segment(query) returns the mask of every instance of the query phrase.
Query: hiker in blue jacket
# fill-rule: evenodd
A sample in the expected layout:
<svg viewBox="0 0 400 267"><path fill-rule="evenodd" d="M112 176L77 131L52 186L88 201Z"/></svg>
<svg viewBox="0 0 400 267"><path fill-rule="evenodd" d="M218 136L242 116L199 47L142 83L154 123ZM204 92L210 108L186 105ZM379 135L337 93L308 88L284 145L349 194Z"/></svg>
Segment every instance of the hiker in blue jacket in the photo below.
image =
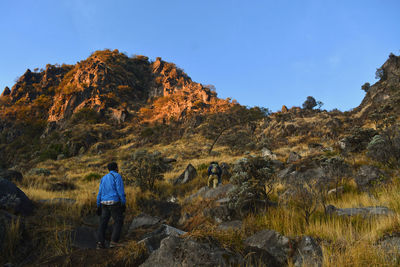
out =
<svg viewBox="0 0 400 267"><path fill-rule="evenodd" d="M101 180L97 197L97 215L100 216L100 223L98 231L98 240L97 247L98 249L105 248L104 241L105 243L105 234L110 217L114 219L114 224L110 244L110 248L118 246L118 242L119 240L124 218L124 214L126 207L126 201L123 181L121 176L118 172L118 167L117 163L113 162L107 165L109 172Z"/></svg>

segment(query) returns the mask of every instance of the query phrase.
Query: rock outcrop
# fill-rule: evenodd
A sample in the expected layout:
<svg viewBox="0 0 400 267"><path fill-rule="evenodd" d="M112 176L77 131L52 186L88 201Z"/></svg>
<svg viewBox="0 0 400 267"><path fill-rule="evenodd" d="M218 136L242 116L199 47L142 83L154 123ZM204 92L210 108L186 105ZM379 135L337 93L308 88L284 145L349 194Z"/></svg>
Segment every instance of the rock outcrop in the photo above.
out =
<svg viewBox="0 0 400 267"><path fill-rule="evenodd" d="M14 214L28 215L32 213L34 208L33 204L29 198L13 183L6 179L0 178L0 209L3 209L13 213Z"/></svg>

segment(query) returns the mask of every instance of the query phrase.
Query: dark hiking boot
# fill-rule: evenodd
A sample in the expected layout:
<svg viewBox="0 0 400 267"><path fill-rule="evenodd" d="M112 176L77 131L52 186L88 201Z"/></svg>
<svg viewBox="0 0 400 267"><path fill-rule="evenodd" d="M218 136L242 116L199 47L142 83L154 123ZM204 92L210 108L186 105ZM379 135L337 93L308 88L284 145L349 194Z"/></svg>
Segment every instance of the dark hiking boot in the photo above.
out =
<svg viewBox="0 0 400 267"><path fill-rule="evenodd" d="M99 242L97 242L96 247L96 249L104 249L105 247L103 243Z"/></svg>
<svg viewBox="0 0 400 267"><path fill-rule="evenodd" d="M110 248L121 247L122 245L121 244L117 242L111 241L110 244L109 248L110 246Z"/></svg>

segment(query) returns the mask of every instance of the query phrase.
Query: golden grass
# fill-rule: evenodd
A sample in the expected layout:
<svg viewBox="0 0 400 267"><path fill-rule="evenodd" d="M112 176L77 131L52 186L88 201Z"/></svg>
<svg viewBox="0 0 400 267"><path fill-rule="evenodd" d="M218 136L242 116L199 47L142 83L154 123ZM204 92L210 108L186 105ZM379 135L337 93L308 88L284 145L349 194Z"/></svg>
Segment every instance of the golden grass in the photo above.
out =
<svg viewBox="0 0 400 267"><path fill-rule="evenodd" d="M393 216L379 217L368 219L356 218L344 218L336 216L326 216L320 207L310 220L310 224L306 225L299 212L291 207L270 208L266 213L249 216L243 220L242 230L236 231L219 231L214 223L200 212L212 204L199 198L188 205L183 205L183 210L193 215L184 228L190 231L189 235L195 238L213 238L219 241L223 246L241 252L244 239L262 229L273 229L284 235L294 238L305 235L310 235L320 239L324 255L324 266L398 266L374 245L385 233L400 231L400 186L399 181L370 193L360 193L356 191L354 182L350 182L349 189L337 199L331 197L328 202L339 208L369 206L387 206L395 212ZM83 181L86 175L93 172L103 175L107 173L106 165L111 158L119 163L128 159L132 152L131 143L102 155L88 155L56 161L47 160L34 167L48 169L53 173L48 177L24 174L25 180L20 186L30 199L37 201L41 199L66 198L76 199L76 204L54 205L41 204L36 215L28 219L32 227L32 237L40 241L40 258L44 259L56 255L65 255L71 252L69 236L64 233L80 224L83 216L94 213L99 181ZM156 187L164 192L162 196L145 192L141 192L138 188L126 185L125 189L127 198L127 221L140 212L135 201L139 197L167 197L179 192L179 201L183 204L182 200L206 184L205 170L198 170L199 176L189 183L181 186L173 186L170 182L181 174L189 163L198 168L214 161L232 163L243 156L232 155L227 147L217 145L214 150L221 154L217 156L207 154L207 142L200 136L196 136L192 139L184 138L168 145L159 145L144 148L150 151L159 151L166 157L177 157L178 161L173 164L174 169L165 174L165 180L156 183ZM128 240L125 247L117 250L115 256L118 261L129 264L140 257L143 249L134 241ZM285 159L290 151L296 151L308 157L308 148L305 143L297 144L299 137L291 137L289 142L295 146L283 146L273 151L281 159ZM47 191L44 186L50 179L60 179L74 182L77 186L77 190L56 192ZM371 164L370 160L363 155L357 155L350 164ZM277 198L277 193L285 190L284 185L280 184L275 187L273 198ZM310 138L306 141L320 143L327 147L333 144L320 142L315 138ZM194 151L199 157L193 157L189 154ZM14 235L10 240L18 240L18 236ZM135 138L134 134L126 138ZM256 155L260 151L253 151Z"/></svg>

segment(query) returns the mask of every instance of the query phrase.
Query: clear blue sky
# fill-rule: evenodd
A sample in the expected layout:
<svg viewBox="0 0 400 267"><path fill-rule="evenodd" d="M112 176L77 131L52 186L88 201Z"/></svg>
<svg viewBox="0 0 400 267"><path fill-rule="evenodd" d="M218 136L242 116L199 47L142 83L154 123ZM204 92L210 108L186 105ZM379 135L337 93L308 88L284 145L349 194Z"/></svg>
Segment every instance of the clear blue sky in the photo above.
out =
<svg viewBox="0 0 400 267"><path fill-rule="evenodd" d="M284 104L288 106L300 106L309 94L326 104L322 108L348 110L359 105L365 93L359 87L365 82L375 83L375 70L383 64L390 52L400 54L400 0L273 0L248 1L208 0L197 1L179 0L133 0L129 1L109 0L16 0L0 2L0 93L6 85L11 88L16 77L22 75L27 68L45 67L47 63L64 63L73 64L88 57L92 51L106 48L117 49L128 54L142 54L154 59L158 56L183 68L194 81L215 85L220 98L232 97L245 105L267 107L275 111Z"/></svg>

